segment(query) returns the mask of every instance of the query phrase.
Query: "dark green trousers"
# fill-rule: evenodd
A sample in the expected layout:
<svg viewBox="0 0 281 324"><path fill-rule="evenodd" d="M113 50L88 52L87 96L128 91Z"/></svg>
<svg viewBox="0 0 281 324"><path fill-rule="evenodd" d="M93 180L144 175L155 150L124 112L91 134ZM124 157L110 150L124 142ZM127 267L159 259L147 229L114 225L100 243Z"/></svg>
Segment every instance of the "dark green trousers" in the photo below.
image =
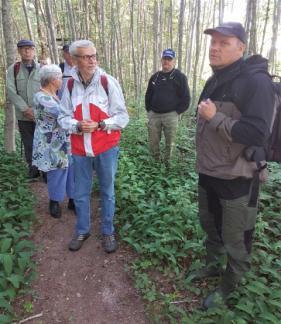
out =
<svg viewBox="0 0 281 324"><path fill-rule="evenodd" d="M227 269L226 273L232 273L238 282L242 275L250 269L251 253L251 248L253 236L257 213L257 207L248 207L248 203L249 199L248 195L231 200L224 200L217 196L214 191L209 192L199 186L199 215L201 225L207 235L206 242L205 241L207 256L206 263L217 263L222 255L227 254Z"/></svg>

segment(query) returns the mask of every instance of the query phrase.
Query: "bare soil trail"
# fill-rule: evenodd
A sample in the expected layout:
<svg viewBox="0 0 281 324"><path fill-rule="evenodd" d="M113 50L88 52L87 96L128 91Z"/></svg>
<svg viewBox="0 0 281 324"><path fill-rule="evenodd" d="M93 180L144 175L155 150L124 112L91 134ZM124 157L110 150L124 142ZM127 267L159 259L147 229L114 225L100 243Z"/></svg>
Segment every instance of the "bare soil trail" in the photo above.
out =
<svg viewBox="0 0 281 324"><path fill-rule="evenodd" d="M37 224L32 238L38 249L34 258L37 265L37 271L38 275L32 286L34 294L32 301L32 315L39 314L39 317L27 321L27 323L46 324L60 323L71 324L120 324L146 324L150 323L145 313L145 305L134 287L129 274L126 270L126 266L133 258L132 252L125 246L120 244L117 252L109 255L103 251L98 233L99 224L96 218L91 235L78 252L70 252L67 246L73 234L75 222L75 214L67 209L67 202L62 203L63 213L61 218L57 220L48 215L48 198L46 185L41 182L31 184L32 190L37 198L36 206ZM96 217L98 207L98 199L94 197L92 209ZM24 317L29 317L25 313Z"/></svg>

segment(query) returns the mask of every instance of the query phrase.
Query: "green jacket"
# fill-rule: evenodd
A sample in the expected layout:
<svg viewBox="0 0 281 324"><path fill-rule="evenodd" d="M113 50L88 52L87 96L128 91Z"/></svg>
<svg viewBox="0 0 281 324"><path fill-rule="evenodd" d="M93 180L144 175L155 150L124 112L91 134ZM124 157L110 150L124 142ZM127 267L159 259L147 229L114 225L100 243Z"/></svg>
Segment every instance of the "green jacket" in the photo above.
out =
<svg viewBox="0 0 281 324"><path fill-rule="evenodd" d="M29 75L28 71L25 66L21 62L19 71L16 77L17 81L17 86L18 92L17 92L15 83L14 72L14 63L9 67L7 73L7 95L9 100L15 107L16 116L17 120L28 120L22 113L29 107L33 107L33 99L34 95L40 88L40 81L39 76L40 64L35 63L35 69L34 67Z"/></svg>

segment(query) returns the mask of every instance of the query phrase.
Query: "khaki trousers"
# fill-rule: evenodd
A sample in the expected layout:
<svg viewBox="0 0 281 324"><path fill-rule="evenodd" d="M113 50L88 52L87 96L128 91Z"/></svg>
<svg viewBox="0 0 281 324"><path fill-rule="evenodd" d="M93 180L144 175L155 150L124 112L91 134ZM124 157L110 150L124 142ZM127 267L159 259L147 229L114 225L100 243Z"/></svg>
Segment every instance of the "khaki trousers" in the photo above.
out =
<svg viewBox="0 0 281 324"><path fill-rule="evenodd" d="M164 162L168 163L174 150L176 138L176 134L179 120L179 116L176 111L174 111L167 113L156 113L152 111L148 111L148 126L149 144L151 153L156 160L160 160L161 158L160 148L160 144L162 132L164 133L165 141L165 145Z"/></svg>

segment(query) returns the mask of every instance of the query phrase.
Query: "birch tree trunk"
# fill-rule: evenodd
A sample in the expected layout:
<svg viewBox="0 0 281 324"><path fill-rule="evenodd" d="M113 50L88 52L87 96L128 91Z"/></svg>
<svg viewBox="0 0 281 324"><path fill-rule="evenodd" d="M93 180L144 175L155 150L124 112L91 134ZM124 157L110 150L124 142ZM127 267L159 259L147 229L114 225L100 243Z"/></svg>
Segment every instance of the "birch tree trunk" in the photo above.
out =
<svg viewBox="0 0 281 324"><path fill-rule="evenodd" d="M45 36L42 29L40 18L40 8L39 1L41 0L36 0L34 1L36 17L37 25L37 30L40 47L40 51L41 50L39 55L41 60L47 58L47 50L45 42L44 43Z"/></svg>
<svg viewBox="0 0 281 324"><path fill-rule="evenodd" d="M22 0L22 5L23 9L26 22L28 32L30 40L34 41L34 38L31 26L30 20L28 15L28 11L26 3L26 0Z"/></svg>
<svg viewBox="0 0 281 324"><path fill-rule="evenodd" d="M51 49L49 49L53 52L54 62L55 64L59 64L59 57L57 45L56 40L56 32L54 24L53 15L51 5L51 1L49 0L45 0L46 16L48 24L49 32L50 32L51 44Z"/></svg>
<svg viewBox="0 0 281 324"><path fill-rule="evenodd" d="M270 70L273 75L275 72L276 51L276 45L278 33L279 24L280 24L281 4L281 0L275 0L274 3L274 11L272 28L272 32L271 47L269 53L269 58Z"/></svg>
<svg viewBox="0 0 281 324"><path fill-rule="evenodd" d="M71 32L71 37L73 41L77 39L77 34L76 27L75 23L74 16L72 8L70 1L71 0L66 0L66 6L68 14L69 20L69 25Z"/></svg>
<svg viewBox="0 0 281 324"><path fill-rule="evenodd" d="M181 71L182 67L182 54L183 38L183 34L184 18L186 2L185 0L181 0L180 5L180 9L178 25L178 67Z"/></svg>
<svg viewBox="0 0 281 324"><path fill-rule="evenodd" d="M200 54L200 26L201 6L201 0L198 0L196 4L196 40L195 49L196 47L195 53L195 57L193 66L193 70L192 91L192 99L191 108L193 108L196 101L197 83L197 78L198 66Z"/></svg>
<svg viewBox="0 0 281 324"><path fill-rule="evenodd" d="M159 37L158 32L158 25L159 15L158 2L159 1L155 0L154 3L153 23L153 73L157 71L158 69L158 41Z"/></svg>
<svg viewBox="0 0 281 324"><path fill-rule="evenodd" d="M15 44L13 37L12 26L13 26L12 22L11 11L11 1L7 0L2 0L2 21L4 40L6 52L6 62L8 67L15 62L15 55L16 51ZM15 114L13 105L9 102L6 97L5 108L4 133L4 147L7 152L12 152L16 150L15 141Z"/></svg>
<svg viewBox="0 0 281 324"><path fill-rule="evenodd" d="M250 30L250 34L248 50L248 54L256 54L257 52L257 35L256 31L257 27L257 23L256 19L257 15L257 1L255 0L251 0L251 11Z"/></svg>
<svg viewBox="0 0 281 324"><path fill-rule="evenodd" d="M224 13L225 5L224 0L219 0L219 23L220 25L223 21L224 17Z"/></svg>
<svg viewBox="0 0 281 324"><path fill-rule="evenodd" d="M270 0L267 1L266 12L265 20L264 24L262 37L260 50L260 54L264 53L263 52L263 49L265 40L265 36L267 28L269 18L270 4Z"/></svg>
<svg viewBox="0 0 281 324"><path fill-rule="evenodd" d="M50 32L48 27L48 23L45 17L45 12L42 5L41 0L37 0L41 13L42 18L44 23L45 28L47 37L47 41L49 50L50 57L52 62L54 62L55 61L53 51L51 49L51 41Z"/></svg>

